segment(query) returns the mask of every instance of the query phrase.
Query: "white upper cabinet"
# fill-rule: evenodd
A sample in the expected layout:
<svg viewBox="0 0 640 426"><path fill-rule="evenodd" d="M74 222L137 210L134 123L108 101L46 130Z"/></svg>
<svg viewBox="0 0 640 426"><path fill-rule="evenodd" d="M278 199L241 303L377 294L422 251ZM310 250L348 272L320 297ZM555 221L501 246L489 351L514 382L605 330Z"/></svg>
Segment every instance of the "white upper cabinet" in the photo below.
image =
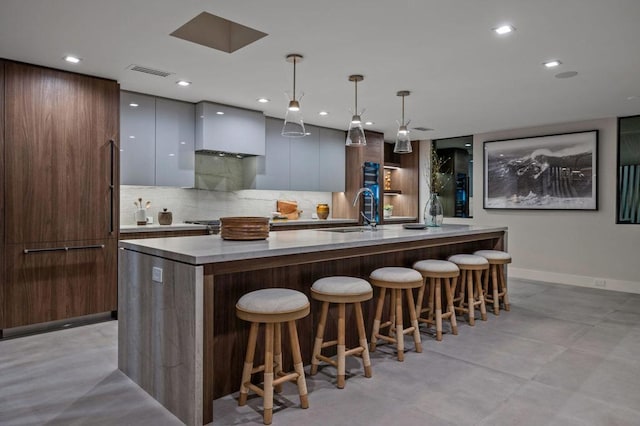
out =
<svg viewBox="0 0 640 426"><path fill-rule="evenodd" d="M319 141L318 158L319 170L318 191L341 192L345 191L346 161L345 131L319 127Z"/></svg>
<svg viewBox="0 0 640 426"><path fill-rule="evenodd" d="M265 155L265 118L263 113L210 102L201 102L196 105L196 151L206 150L249 155Z"/></svg>
<svg viewBox="0 0 640 426"><path fill-rule="evenodd" d="M306 136L298 138L290 138L290 190L319 191L319 128L311 125L305 125Z"/></svg>
<svg viewBox="0 0 640 426"><path fill-rule="evenodd" d="M122 91L120 97L120 175L122 184L151 186L155 184L155 97L141 94Z"/></svg>
<svg viewBox="0 0 640 426"><path fill-rule="evenodd" d="M169 186L194 187L195 145L195 104L162 98L156 98L156 131L155 186Z"/></svg>

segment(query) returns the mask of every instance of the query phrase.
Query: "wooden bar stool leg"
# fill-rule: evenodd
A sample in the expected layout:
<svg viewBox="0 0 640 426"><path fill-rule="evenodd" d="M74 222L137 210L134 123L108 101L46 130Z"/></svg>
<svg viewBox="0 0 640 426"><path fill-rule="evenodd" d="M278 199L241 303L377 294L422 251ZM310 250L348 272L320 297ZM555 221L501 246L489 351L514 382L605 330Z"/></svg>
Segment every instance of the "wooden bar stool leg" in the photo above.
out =
<svg viewBox="0 0 640 426"><path fill-rule="evenodd" d="M395 294L395 318L396 336L397 344L398 360L403 362L404 358L404 343L403 322L402 299L402 292L392 289L392 294Z"/></svg>
<svg viewBox="0 0 640 426"><path fill-rule="evenodd" d="M339 303L338 306L339 313L338 318L338 327L337 360L337 387L340 389L344 388L345 384L345 372L346 368L345 351L346 351L345 344L345 303Z"/></svg>
<svg viewBox="0 0 640 426"><path fill-rule="evenodd" d="M416 352L421 353L422 351L421 338L419 330L419 325L416 312L414 308L414 301L412 289L408 288L410 289L406 289L408 303L409 309L409 313L411 324L413 328L413 335L416 351ZM403 335L404 333L402 327L400 329ZM401 289L397 292L401 294ZM401 302L401 296L400 298L400 304Z"/></svg>
<svg viewBox="0 0 640 426"><path fill-rule="evenodd" d="M476 273L475 274L475 278L476 286L479 296L479 302L481 314L481 319L486 322L487 318L486 307L485 303L484 296L481 285L482 271L478 270L472 272Z"/></svg>
<svg viewBox="0 0 640 426"><path fill-rule="evenodd" d="M453 335L457 335L458 333L457 323L456 316L453 299L453 295L455 288L452 288L452 282L456 282L450 278L445 278L445 292L447 300L447 310L451 313L450 318L449 317Z"/></svg>
<svg viewBox="0 0 640 426"><path fill-rule="evenodd" d="M435 280L434 278L430 278L429 283L429 298L428 309L429 307L428 319L433 322L434 314L434 309L435 287Z"/></svg>
<svg viewBox="0 0 640 426"><path fill-rule="evenodd" d="M360 345L363 349L362 355L365 377L369 378L372 377L372 371L370 357L366 337L366 333L365 329L362 309L361 302L354 303L359 340Z"/></svg>
<svg viewBox="0 0 640 426"><path fill-rule="evenodd" d="M288 325L294 368L295 372L298 374L297 381L297 385L300 398L301 408L305 409L309 407L308 397L306 383L298 336L296 325L295 321L288 321Z"/></svg>
<svg viewBox="0 0 640 426"><path fill-rule="evenodd" d="M499 315L500 306L499 305L499 295L500 289L498 283L499 278L498 275L498 265L492 264L490 267L490 272L486 272L491 275L492 279L493 293L493 309L495 315Z"/></svg>
<svg viewBox="0 0 640 426"><path fill-rule="evenodd" d="M396 290L392 288L390 291L390 304L389 313L390 311L389 318L390 324L388 332L388 336L393 337L395 333L396 321L396 314L397 316L396 307L397 307L396 300Z"/></svg>
<svg viewBox="0 0 640 426"><path fill-rule="evenodd" d="M281 332L282 330L281 323L276 323L274 327L274 377L277 378L282 374L282 347ZM275 386L275 393L282 393L282 384L280 384Z"/></svg>
<svg viewBox="0 0 640 426"><path fill-rule="evenodd" d="M316 337L315 339L313 353L311 362L312 362L310 373L311 375L315 375L318 371L319 361L318 357L321 353L324 333L325 329L329 306L329 302L323 302L322 306L320 319L318 325Z"/></svg>
<svg viewBox="0 0 640 426"><path fill-rule="evenodd" d="M416 305L416 311L419 317L421 316L422 312L423 301L425 290L427 286L427 280L425 277L424 280L422 287L419 288L417 296Z"/></svg>
<svg viewBox="0 0 640 426"><path fill-rule="evenodd" d="M505 307L505 311L510 311L510 305L508 295L508 290L504 272L505 265L500 265L498 269L499 273L500 283L502 284L503 300Z"/></svg>
<svg viewBox="0 0 640 426"><path fill-rule="evenodd" d="M475 326L475 307L473 275L472 271L465 270L466 280L467 280L466 285L467 296L468 310L468 321L470 326Z"/></svg>
<svg viewBox="0 0 640 426"><path fill-rule="evenodd" d="M466 292L467 284L467 271L465 270L461 270L461 274L459 280L460 284L459 289L459 307L464 307L465 300L467 291Z"/></svg>
<svg viewBox="0 0 640 426"><path fill-rule="evenodd" d="M442 317L441 294L441 278L436 278L435 281L435 310L436 332L436 337L437 341L442 341Z"/></svg>
<svg viewBox="0 0 640 426"><path fill-rule="evenodd" d="M244 406L246 403L248 395L248 389L247 385L251 380L251 373L253 369L253 365L258 331L260 323L252 322L250 328L249 336L242 376L238 404L240 406Z"/></svg>
<svg viewBox="0 0 640 426"><path fill-rule="evenodd" d="M264 424L268 425L272 423L273 405L273 381L274 377L273 373L274 363L273 357L274 345L274 323L267 323L265 327L266 328L265 335L265 354L264 377L264 384L263 407L264 407L263 420Z"/></svg>
<svg viewBox="0 0 640 426"><path fill-rule="evenodd" d="M381 321L383 307L385 299L386 288L381 288L379 293L374 320L373 327L370 344L370 351L372 352L376 350L377 336L379 333Z"/></svg>

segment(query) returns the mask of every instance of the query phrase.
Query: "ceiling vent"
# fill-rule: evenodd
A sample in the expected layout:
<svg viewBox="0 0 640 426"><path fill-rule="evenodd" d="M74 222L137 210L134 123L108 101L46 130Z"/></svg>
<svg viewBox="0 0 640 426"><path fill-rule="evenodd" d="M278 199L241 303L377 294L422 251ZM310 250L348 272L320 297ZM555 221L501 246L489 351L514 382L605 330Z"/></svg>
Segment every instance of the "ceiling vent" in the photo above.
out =
<svg viewBox="0 0 640 426"><path fill-rule="evenodd" d="M173 74L174 73L154 69L138 65L133 64L126 68L129 70L140 72L157 76L162 77L166 77Z"/></svg>
<svg viewBox="0 0 640 426"><path fill-rule="evenodd" d="M421 126L419 127L412 127L412 130L423 131L430 131L435 130L430 128L429 128Z"/></svg>

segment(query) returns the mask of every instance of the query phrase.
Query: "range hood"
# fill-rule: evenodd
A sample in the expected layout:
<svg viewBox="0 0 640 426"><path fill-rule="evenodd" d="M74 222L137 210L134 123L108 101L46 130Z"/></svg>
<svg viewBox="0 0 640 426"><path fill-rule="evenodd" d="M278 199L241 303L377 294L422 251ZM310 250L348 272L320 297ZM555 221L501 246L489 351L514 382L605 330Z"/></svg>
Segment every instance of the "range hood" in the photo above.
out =
<svg viewBox="0 0 640 426"><path fill-rule="evenodd" d="M195 151L202 154L242 158L248 156L265 155L265 118L262 112L235 107L211 102L204 101L196 104L196 132Z"/></svg>

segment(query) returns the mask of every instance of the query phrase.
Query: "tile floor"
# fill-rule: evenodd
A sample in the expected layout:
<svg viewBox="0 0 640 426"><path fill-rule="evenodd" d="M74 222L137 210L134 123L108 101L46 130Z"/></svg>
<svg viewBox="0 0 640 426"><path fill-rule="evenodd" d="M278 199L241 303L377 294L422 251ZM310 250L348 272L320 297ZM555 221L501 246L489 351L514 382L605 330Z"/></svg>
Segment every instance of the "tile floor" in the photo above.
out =
<svg viewBox="0 0 640 426"><path fill-rule="evenodd" d="M640 295L540 283L510 280L512 310L497 317L490 313L487 322L477 321L473 328L460 321L459 336L446 335L441 343L423 332L424 350L422 354L408 352L403 363L396 362L390 347L381 346L372 356L374 378L365 379L357 361L349 360L348 368L351 374L343 391L332 385L334 370L328 367L308 380L310 409L299 409L294 386L285 385L285 392L277 397L274 425L461 425L640 425ZM112 321L32 336L0 341L0 425L180 425L179 421L117 370L117 323ZM213 425L261 425L260 398L250 398L248 406L238 407L232 395L216 400L214 408L217 416Z"/></svg>

